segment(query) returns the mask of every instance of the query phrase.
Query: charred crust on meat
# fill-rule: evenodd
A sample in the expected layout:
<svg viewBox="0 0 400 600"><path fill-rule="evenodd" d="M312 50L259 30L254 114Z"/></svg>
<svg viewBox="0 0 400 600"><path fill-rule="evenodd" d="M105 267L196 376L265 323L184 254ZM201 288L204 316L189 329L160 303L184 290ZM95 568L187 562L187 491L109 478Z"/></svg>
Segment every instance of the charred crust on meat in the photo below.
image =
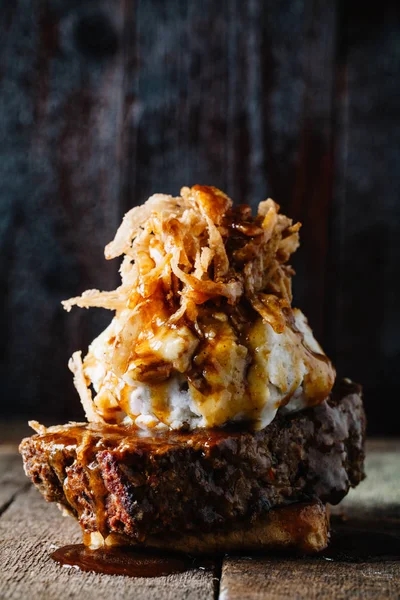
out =
<svg viewBox="0 0 400 600"><path fill-rule="evenodd" d="M133 428L95 424L59 427L23 440L20 447L26 472L47 500L60 503L77 516L85 532L100 531L105 536L111 533L121 534L140 541L154 535L179 535L188 532L221 530L234 523L253 522L273 508L317 499L324 503L337 503L363 479L365 419L359 385L344 381L336 386L330 398L318 406L297 413L279 414L269 426L258 432L228 430L164 431L148 436ZM84 435L88 449L83 453L78 451Z"/></svg>

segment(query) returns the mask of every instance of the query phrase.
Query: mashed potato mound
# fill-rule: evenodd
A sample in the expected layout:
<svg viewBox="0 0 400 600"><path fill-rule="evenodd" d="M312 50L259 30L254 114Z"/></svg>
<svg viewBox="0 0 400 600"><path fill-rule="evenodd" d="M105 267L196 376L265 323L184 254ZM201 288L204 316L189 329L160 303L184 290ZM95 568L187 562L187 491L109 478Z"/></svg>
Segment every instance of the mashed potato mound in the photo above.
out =
<svg viewBox="0 0 400 600"><path fill-rule="evenodd" d="M293 271L287 262L299 243L299 224L280 214L278 205L270 199L260 203L257 216L253 217L249 206L233 207L231 199L214 187L198 186L183 188L179 197L155 194L142 206L134 208L126 214L114 240L105 249L107 260L124 255L120 270L122 283L115 291L103 292L90 290L63 303L67 311L74 305L86 308L96 306L116 311L108 328L94 340L82 363L81 352L75 352L69 365L88 420L112 423L133 423L142 428L173 428L219 427L234 421L242 421L255 429L263 428L272 421L278 409L297 410L322 402L330 392L336 375L333 367L314 338L303 314L292 306L291 279Z"/></svg>

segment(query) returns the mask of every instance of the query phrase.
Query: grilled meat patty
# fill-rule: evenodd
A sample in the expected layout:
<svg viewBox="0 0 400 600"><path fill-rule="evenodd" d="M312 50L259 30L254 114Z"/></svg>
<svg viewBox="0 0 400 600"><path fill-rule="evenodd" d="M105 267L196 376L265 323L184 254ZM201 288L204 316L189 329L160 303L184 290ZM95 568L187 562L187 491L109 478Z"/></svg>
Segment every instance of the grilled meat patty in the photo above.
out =
<svg viewBox="0 0 400 600"><path fill-rule="evenodd" d="M78 518L85 533L98 531L105 537L111 533L123 534L140 541L151 535L166 536L234 527L235 522L253 521L273 507L316 499L336 504L353 487L363 479L365 421L360 387L347 381L337 385L330 398L318 406L296 413L284 414L281 410L270 425L258 433L229 430L161 431L147 435L136 429L114 425L76 424L50 428L46 432L23 440L20 447L26 473L48 501L57 502Z"/></svg>

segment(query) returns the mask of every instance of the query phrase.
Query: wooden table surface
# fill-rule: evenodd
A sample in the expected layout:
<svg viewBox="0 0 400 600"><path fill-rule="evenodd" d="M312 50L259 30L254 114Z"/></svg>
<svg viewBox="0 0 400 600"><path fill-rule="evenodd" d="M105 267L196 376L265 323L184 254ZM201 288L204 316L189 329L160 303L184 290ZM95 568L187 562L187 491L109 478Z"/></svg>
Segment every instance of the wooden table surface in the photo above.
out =
<svg viewBox="0 0 400 600"><path fill-rule="evenodd" d="M352 490L344 502L333 510L333 531L331 547L319 557L307 558L261 556L237 556L216 560L207 568L155 579L140 579L84 573L72 568L60 567L49 558L50 552L57 547L67 544L80 542L79 526L70 518L63 518L55 505L46 504L24 475L15 440L18 433L24 434L24 428L4 423L0 428L0 599L19 599L62 600L73 598L101 600L133 598L137 600L221 599L226 600L341 598L400 598L400 440L373 440L368 443L367 478L356 490Z"/></svg>

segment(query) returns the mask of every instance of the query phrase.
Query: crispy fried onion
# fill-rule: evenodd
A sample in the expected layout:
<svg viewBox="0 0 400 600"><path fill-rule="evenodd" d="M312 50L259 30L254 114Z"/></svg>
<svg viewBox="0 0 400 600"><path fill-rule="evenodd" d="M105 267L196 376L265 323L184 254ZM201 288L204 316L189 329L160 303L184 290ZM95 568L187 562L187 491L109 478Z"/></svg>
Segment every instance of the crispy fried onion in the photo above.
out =
<svg viewBox="0 0 400 600"><path fill-rule="evenodd" d="M75 305L82 307L100 307L116 311L118 317L123 311L125 324L140 320L142 331L146 320L143 307L163 305L163 323L174 328L184 318L195 325L199 311L204 303L227 303L233 306L245 298L260 315L278 331L282 331L285 317L284 312L291 307L291 277L293 272L286 263L299 244L299 223L293 225L290 219L279 213L280 206L270 199L260 203L257 216L252 217L250 207L242 206L232 208L232 200L217 188L197 185L191 188L182 188L180 197L158 194L152 195L144 205L133 208L125 215L113 241L106 246L105 257L110 259L124 255L120 270L122 283L115 291L88 290L81 296L62 302L67 312ZM80 353L74 353L69 365L74 374L75 382L89 421L99 419L93 408L91 394L85 380ZM124 353L123 345L129 341L129 346L134 346L137 327L128 326L119 334L118 353ZM124 364L128 364L129 352L126 348Z"/></svg>
<svg viewBox="0 0 400 600"><path fill-rule="evenodd" d="M182 317L189 308L214 298L223 297L231 304L236 304L243 295L260 308L259 302L254 300L259 292L271 291L291 303L290 282L292 271L283 265L298 246L298 232L300 224L292 225L292 221L279 213L279 206L270 199L260 203L257 217L253 219L246 214L246 222L239 223L241 211L232 211L232 201L224 194L215 188L203 186L182 189L180 198L159 194L153 195L144 205L134 208L127 213L113 241L105 247L105 255L108 260L125 254L121 267L122 285L114 291L102 292L90 289L77 297L62 302L67 312L75 305L82 307L100 307L118 311L128 307L133 310L136 305L154 294L162 282L164 293L176 310L171 316L173 322ZM240 232L245 243L238 242L228 257L227 244L233 232ZM229 212L233 217L229 224Z"/></svg>
<svg viewBox="0 0 400 600"><path fill-rule="evenodd" d="M81 350L74 353L69 361L68 366L71 371L74 375L74 384L79 394L86 417L89 422L102 422L103 420L94 409L92 400L92 396L87 383L85 375L83 371L83 367L81 355Z"/></svg>

